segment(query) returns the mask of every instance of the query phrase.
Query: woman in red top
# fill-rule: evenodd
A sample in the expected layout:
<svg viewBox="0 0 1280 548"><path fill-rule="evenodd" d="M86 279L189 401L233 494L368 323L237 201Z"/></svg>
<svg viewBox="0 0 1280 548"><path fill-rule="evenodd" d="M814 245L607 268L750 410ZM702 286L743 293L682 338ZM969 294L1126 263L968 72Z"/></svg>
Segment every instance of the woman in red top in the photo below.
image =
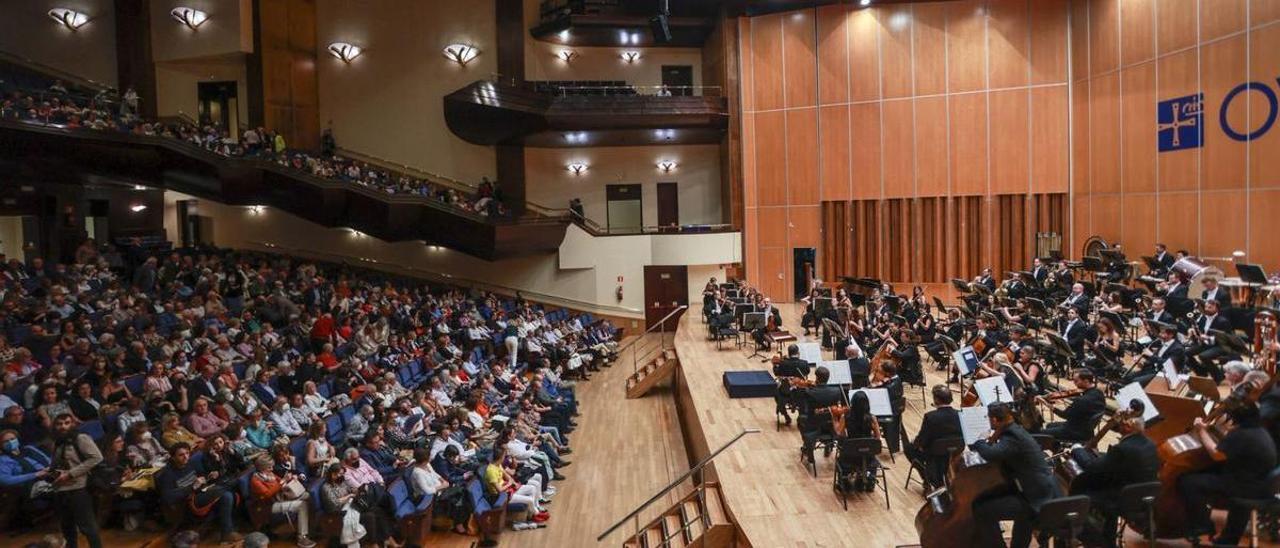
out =
<svg viewBox="0 0 1280 548"><path fill-rule="evenodd" d="M295 479L295 475L291 473L281 477L272 472L274 461L268 456L264 455L255 460L255 470L250 479L250 492L253 499L250 504L250 513L255 524L266 524L272 514L286 515L291 520L296 519L298 532L297 545L303 548L312 548L317 544L309 538L309 511L305 489L300 497L292 498L282 496L285 490L284 486Z"/></svg>

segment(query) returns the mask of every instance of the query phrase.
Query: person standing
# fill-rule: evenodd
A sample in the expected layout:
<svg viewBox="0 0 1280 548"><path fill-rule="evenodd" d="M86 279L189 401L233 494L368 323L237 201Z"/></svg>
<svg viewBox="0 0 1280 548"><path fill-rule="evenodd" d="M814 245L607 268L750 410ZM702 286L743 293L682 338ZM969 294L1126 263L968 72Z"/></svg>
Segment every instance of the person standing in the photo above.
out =
<svg viewBox="0 0 1280 548"><path fill-rule="evenodd" d="M102 544L95 515L93 499L86 488L88 473L103 460L102 454L92 439L86 434L77 432L73 415L64 412L53 420L55 443L52 468L56 470L52 480L55 502L60 511L62 533L68 548L78 547L78 534L83 533L88 540L91 548L101 548Z"/></svg>

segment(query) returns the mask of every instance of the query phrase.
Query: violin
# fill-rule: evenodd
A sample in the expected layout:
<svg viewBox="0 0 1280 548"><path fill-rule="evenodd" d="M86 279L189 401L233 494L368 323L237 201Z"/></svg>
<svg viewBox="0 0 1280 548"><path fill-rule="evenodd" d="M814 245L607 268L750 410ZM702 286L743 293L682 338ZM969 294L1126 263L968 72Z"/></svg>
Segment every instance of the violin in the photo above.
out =
<svg viewBox="0 0 1280 548"><path fill-rule="evenodd" d="M1076 388L1078 389L1063 390L1051 393L1042 397L1043 400L1048 402L1063 399L1075 397L1083 394L1086 390Z"/></svg>

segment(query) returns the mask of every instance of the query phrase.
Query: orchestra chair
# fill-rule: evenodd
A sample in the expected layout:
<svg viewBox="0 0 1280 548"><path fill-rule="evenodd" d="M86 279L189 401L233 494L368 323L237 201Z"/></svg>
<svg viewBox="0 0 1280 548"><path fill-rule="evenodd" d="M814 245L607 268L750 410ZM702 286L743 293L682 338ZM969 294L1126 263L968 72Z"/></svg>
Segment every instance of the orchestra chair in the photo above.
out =
<svg viewBox="0 0 1280 548"><path fill-rule="evenodd" d="M920 484L926 493L932 488L942 487L935 485L931 486L926 482L927 476L942 477L944 485L950 487L950 479L947 473L948 464L954 456L965 449L964 439L959 436L935 439L925 451L926 461L923 465L933 469L928 471L920 469L917 463L912 462L904 485L904 489L908 488L917 472L919 477L915 481Z"/></svg>
<svg viewBox="0 0 1280 548"><path fill-rule="evenodd" d="M1037 434L1031 434L1032 438L1038 443L1042 451L1050 453L1057 453L1057 440L1052 435L1036 433Z"/></svg>
<svg viewBox="0 0 1280 548"><path fill-rule="evenodd" d="M1143 536L1149 547L1153 548L1157 545L1156 537L1150 533L1155 529L1155 502L1163 485L1157 481L1133 484L1123 487L1120 493L1118 529L1114 538L1122 539L1126 527L1130 527Z"/></svg>
<svg viewBox="0 0 1280 548"><path fill-rule="evenodd" d="M1055 444L1049 451L1055 453L1060 451L1076 443L1084 443L1088 441L1092 438L1092 433L1090 437L1077 439L1069 437L1059 438L1050 438L1055 440ZM1093 415L1089 420L1089 432L1095 432L1105 416L1104 412L1100 412Z"/></svg>
<svg viewBox="0 0 1280 548"><path fill-rule="evenodd" d="M1089 516L1090 508L1090 499L1084 495L1057 498L1049 501L1042 506L1036 518L1035 528L1038 533L1036 537L1043 541L1047 536L1049 542L1040 542L1039 546L1058 546L1057 539L1066 536L1066 546L1070 548L1076 546L1076 539Z"/></svg>
<svg viewBox="0 0 1280 548"><path fill-rule="evenodd" d="M717 350L723 350L723 343L727 340L732 339L738 349L742 348L743 340L742 332L733 326L721 326L715 333L716 336Z"/></svg>
<svg viewBox="0 0 1280 548"><path fill-rule="evenodd" d="M1248 510L1250 514L1248 533L1250 548L1258 547L1258 525L1261 518L1275 518L1280 512L1280 468L1275 468L1269 475L1268 482L1272 496L1264 499L1242 498L1230 498L1228 506Z"/></svg>
<svg viewBox="0 0 1280 548"><path fill-rule="evenodd" d="M816 465L816 460L813 456L820 447L828 455L837 446L837 437L833 430L830 415L815 416L802 414L797 416L796 422L797 428L802 434L813 432L814 442L810 456L811 461L807 465L811 470L813 477L817 478Z"/></svg>
<svg viewBox="0 0 1280 548"><path fill-rule="evenodd" d="M833 485L840 494L843 508L846 512L848 508L847 500L849 494L842 484L849 475L865 469L874 460L878 465L875 473L878 485L885 497L886 509L890 509L890 499L887 490L887 466L880 462L878 456L883 447L880 438L842 438L838 440L834 470Z"/></svg>

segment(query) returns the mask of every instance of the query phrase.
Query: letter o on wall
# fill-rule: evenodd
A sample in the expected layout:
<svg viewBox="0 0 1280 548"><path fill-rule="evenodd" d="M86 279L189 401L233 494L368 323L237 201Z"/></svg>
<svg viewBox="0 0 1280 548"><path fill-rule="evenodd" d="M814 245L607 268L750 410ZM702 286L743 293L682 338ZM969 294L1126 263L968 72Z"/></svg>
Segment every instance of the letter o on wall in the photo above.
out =
<svg viewBox="0 0 1280 548"><path fill-rule="evenodd" d="M1238 141L1249 141L1259 138L1271 128L1277 117L1278 102L1276 93L1266 84L1258 82L1245 82L1232 89L1223 100L1219 115L1221 128L1228 137ZM1236 96L1248 90L1255 90L1262 93L1268 101L1269 109L1265 120L1259 128L1246 134L1238 133L1230 124L1227 117L1228 108ZM1276 81L1280 84L1280 78Z"/></svg>

